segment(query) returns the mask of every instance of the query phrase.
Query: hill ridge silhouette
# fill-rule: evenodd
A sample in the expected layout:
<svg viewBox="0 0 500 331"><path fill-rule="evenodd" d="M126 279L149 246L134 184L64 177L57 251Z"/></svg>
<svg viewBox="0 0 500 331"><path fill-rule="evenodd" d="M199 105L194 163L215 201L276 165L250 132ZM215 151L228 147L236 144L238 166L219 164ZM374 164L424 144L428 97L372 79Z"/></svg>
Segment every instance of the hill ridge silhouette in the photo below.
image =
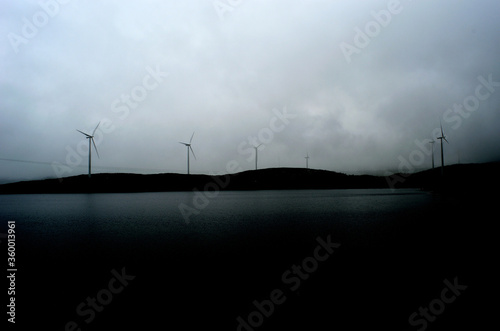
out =
<svg viewBox="0 0 500 331"><path fill-rule="evenodd" d="M90 180L85 174L57 179L47 179L17 182L0 185L0 194L59 193L114 193L212 190L275 190L298 189L341 189L386 188L419 188L429 190L438 190L444 188L463 191L485 188L500 183L500 162L477 164L459 164L446 166L444 170L445 176L441 179L440 168L426 170L411 174L398 173L388 176L360 175L350 175L333 171L316 169L296 168L268 168L256 170L248 170L232 174L218 175L165 173L153 174L113 173L105 173L93 174Z"/></svg>

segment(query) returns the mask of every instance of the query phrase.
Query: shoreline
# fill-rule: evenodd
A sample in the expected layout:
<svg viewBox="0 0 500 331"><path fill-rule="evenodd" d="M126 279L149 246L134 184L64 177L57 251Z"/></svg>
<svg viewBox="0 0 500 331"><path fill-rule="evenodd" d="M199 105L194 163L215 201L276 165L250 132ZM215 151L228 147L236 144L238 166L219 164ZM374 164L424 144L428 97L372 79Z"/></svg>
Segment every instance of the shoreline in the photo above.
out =
<svg viewBox="0 0 500 331"><path fill-rule="evenodd" d="M453 165L445 167L445 178L440 177L438 168L407 175L403 174L396 174L389 176L349 175L331 171L299 168L274 168L246 171L234 174L218 175L191 175L167 173L146 175L138 174L107 173L96 174L89 178L85 175L73 176L60 179L50 179L10 183L0 185L0 194L63 193L122 193L145 192L178 192L191 191L216 192L221 191L276 190L328 189L415 188L431 191L439 191L453 193L485 189L500 182L500 163L487 163L485 164Z"/></svg>

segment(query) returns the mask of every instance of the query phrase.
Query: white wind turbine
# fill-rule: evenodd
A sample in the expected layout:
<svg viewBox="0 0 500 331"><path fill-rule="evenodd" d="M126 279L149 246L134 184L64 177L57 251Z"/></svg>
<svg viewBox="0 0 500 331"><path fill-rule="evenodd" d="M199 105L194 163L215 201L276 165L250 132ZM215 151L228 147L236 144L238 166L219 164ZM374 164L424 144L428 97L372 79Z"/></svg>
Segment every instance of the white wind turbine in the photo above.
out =
<svg viewBox="0 0 500 331"><path fill-rule="evenodd" d="M100 123L100 121L93 131L92 135L90 135L82 131L78 130L77 131L85 135L88 140L89 138L89 168L88 177L91 178L91 148L92 144L93 144L96 151L98 157L100 158L99 155L94 139L94 135Z"/></svg>
<svg viewBox="0 0 500 331"><path fill-rule="evenodd" d="M305 156L306 162L306 169L308 169L308 159L311 157L308 156L308 152L306 158Z"/></svg>
<svg viewBox="0 0 500 331"><path fill-rule="evenodd" d="M191 150L191 152L196 160L196 157L193 150L191 146L191 143L194 135L194 131L190 139L189 143L181 142L179 142L187 147L187 173L189 176L190 172L190 155L189 151Z"/></svg>
<svg viewBox="0 0 500 331"><path fill-rule="evenodd" d="M446 136L444 134L443 129L441 124L440 123L441 131L441 136L436 138L440 140L441 150L441 175L445 174L444 173L444 164L443 147L443 140L445 140L448 144L450 143L446 140Z"/></svg>
<svg viewBox="0 0 500 331"><path fill-rule="evenodd" d="M255 149L255 170L257 170L258 154L258 148L263 144L260 144L257 146L252 147Z"/></svg>
<svg viewBox="0 0 500 331"><path fill-rule="evenodd" d="M434 169L434 145L435 141L433 140L428 143L431 144L431 152L432 154L431 153L432 159L432 169Z"/></svg>

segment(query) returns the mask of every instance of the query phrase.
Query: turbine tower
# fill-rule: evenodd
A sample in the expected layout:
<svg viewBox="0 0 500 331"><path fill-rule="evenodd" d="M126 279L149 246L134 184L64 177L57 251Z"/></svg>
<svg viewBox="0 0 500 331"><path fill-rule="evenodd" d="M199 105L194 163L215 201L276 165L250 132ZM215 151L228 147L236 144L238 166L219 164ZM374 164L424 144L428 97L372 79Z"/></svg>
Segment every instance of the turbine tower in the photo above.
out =
<svg viewBox="0 0 500 331"><path fill-rule="evenodd" d="M258 148L263 144L260 144L257 146L252 147L255 149L255 170L257 170L258 154Z"/></svg>
<svg viewBox="0 0 500 331"><path fill-rule="evenodd" d="M308 159L311 157L308 156L308 152L306 158L305 156L306 162L306 169L308 169Z"/></svg>
<svg viewBox="0 0 500 331"><path fill-rule="evenodd" d="M443 140L445 140L448 144L450 143L446 140L446 136L444 134L443 129L441 124L440 123L441 131L441 136L436 138L440 140L441 150L441 175L445 174L444 173L444 164L443 147Z"/></svg>
<svg viewBox="0 0 500 331"><path fill-rule="evenodd" d="M93 144L96 151L98 157L100 158L99 155L94 139L94 135L100 123L100 121L93 131L92 135L90 135L82 131L78 130L77 131L85 135L88 140L89 138L89 158L88 169L89 167L88 173L88 177L91 178L91 148L92 144Z"/></svg>
<svg viewBox="0 0 500 331"><path fill-rule="evenodd" d="M434 145L435 141L433 140L434 141L430 141L429 144L431 144L432 162L432 169L434 169Z"/></svg>
<svg viewBox="0 0 500 331"><path fill-rule="evenodd" d="M190 139L189 143L181 142L178 143L185 145L187 148L187 173L189 176L190 172L190 155L189 151L191 150L191 152L193 155L196 160L196 158L194 152L191 146L191 143L194 135L194 131Z"/></svg>

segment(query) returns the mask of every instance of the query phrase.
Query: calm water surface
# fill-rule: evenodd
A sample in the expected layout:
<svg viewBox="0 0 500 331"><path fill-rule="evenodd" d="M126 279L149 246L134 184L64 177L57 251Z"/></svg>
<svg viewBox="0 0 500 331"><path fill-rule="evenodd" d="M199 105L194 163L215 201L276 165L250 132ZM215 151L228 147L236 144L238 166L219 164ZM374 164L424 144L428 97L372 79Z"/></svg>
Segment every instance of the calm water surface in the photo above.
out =
<svg viewBox="0 0 500 331"><path fill-rule="evenodd" d="M20 235L26 239L42 242L74 241L82 238L116 241L142 240L147 239L176 240L185 236L189 236L207 240L243 234L249 231L260 231L297 226L317 227L337 225L360 230L374 222L382 222L397 217L401 212L428 207L433 197L427 193L415 190L400 190L378 189L376 190L316 190L294 191L237 191L223 192L203 198L191 192L132 193L122 194L58 194L8 195L0 196L0 219L3 226L7 220L16 221Z"/></svg>
<svg viewBox="0 0 500 331"><path fill-rule="evenodd" d="M0 195L0 232L5 233L7 221L15 221L18 270L18 310L21 330L39 326L53 330L63 330L68 321L76 321L82 330L153 329L160 325L167 329L199 330L204 329L237 330L237 316L247 317L256 308L251 302L268 298L273 289L282 289L288 300L256 330L356 330L360 329L415 330L408 323L408 316L421 305L427 303L440 293L444 279L457 276L472 288L483 282L484 265L477 258L489 250L483 247L488 241L479 239L485 224L458 221L464 211L476 213L475 206L444 204L439 196L417 190L357 190L227 191L201 198L200 193L186 192L99 194ZM112 270L123 270L137 278L88 324L76 311L76 307L108 284ZM283 273L312 255L319 238L328 238L342 245L304 281L299 290L293 292L282 280ZM447 315L456 326L461 324L460 316L467 316L478 298L472 289L462 309Z"/></svg>

